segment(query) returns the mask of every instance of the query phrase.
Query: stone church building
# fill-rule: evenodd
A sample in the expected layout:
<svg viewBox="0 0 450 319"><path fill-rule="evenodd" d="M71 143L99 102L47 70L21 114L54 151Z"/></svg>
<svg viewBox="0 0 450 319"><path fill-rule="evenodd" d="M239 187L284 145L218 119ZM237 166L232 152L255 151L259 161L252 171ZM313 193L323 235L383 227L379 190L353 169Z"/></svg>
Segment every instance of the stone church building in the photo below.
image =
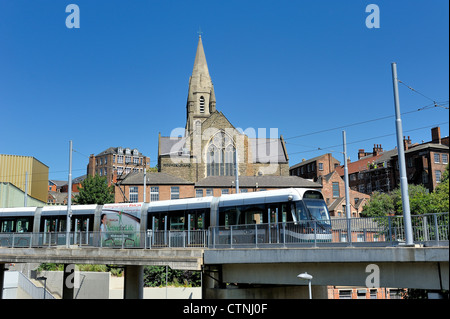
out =
<svg viewBox="0 0 450 319"><path fill-rule="evenodd" d="M158 157L158 164L159 172L166 173L195 183L208 177L229 176L236 176L236 162L239 176L289 176L289 159L285 144L282 136L272 136L272 131L261 138L257 136L258 129L237 130L221 111L217 110L214 86L209 72L201 37L200 35L192 74L189 80L189 87L186 106L186 120L185 129L177 131L177 136L159 136Z"/></svg>
<svg viewBox="0 0 450 319"><path fill-rule="evenodd" d="M236 192L236 171L239 175L239 192L250 192L293 187L323 188L321 184L296 176L289 176L289 158L283 138L279 136L277 130L265 130L269 133L257 135L258 128L241 130L236 128L216 106L215 90L209 72L201 37L199 37L192 75L189 80L189 87L186 105L186 123L172 131L168 137L159 135L158 150L158 172L148 172L145 176L143 171L133 171L118 180L115 193L116 202L158 201L172 199L209 196L219 196ZM144 178L146 183L144 198Z"/></svg>

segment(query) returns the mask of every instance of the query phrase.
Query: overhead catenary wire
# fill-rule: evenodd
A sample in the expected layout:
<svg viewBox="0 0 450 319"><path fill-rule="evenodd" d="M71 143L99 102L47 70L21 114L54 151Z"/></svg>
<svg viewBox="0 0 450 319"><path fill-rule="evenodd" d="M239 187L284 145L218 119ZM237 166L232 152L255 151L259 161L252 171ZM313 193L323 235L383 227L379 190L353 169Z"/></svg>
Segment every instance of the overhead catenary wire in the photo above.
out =
<svg viewBox="0 0 450 319"><path fill-rule="evenodd" d="M342 144L338 144L324 147L318 146L308 146L289 142L292 140L304 137L347 128L393 118L394 114L357 122L321 130L284 138L285 144L307 147L312 147L308 150L288 153L291 155L314 152L328 149L342 146ZM449 101L443 101L437 102L407 85L403 82L399 80L399 82L406 86L410 89L432 101L433 103L408 111L402 113L402 115L410 114L426 110L435 109L437 106L448 110L450 108L443 105L449 105ZM396 135L393 133L390 134L382 135L346 143L349 145L371 140ZM447 124L450 122L443 122L443 123L412 129L404 132L409 132L440 125ZM18 174L16 175L0 176L1 179L21 176L25 177L25 174ZM67 173L66 169L61 171L49 171L49 174L63 173ZM89 159L89 156L73 149L73 152L77 153ZM73 169L73 171L81 171L86 169ZM149 162L157 162L157 160L152 160ZM42 173L32 173L35 174L44 174ZM273 142L279 141L277 139ZM265 157L269 159L272 157Z"/></svg>

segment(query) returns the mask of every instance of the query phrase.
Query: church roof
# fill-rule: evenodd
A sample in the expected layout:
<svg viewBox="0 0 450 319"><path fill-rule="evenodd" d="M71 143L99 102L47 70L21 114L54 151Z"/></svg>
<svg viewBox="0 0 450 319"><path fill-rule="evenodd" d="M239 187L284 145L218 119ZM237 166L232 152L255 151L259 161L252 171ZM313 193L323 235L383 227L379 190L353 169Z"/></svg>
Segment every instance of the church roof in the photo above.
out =
<svg viewBox="0 0 450 319"><path fill-rule="evenodd" d="M288 159L283 147L282 140L278 138L249 138L250 146L252 150L252 159L253 163L288 163Z"/></svg>

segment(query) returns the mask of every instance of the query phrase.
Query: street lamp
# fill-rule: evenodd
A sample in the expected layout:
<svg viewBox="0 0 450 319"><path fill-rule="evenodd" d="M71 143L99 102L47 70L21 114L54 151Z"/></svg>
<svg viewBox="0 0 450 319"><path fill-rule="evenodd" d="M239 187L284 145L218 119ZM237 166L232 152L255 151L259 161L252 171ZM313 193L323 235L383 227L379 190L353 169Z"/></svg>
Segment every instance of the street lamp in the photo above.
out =
<svg viewBox="0 0 450 319"><path fill-rule="evenodd" d="M43 299L46 299L46 283L47 277L43 276L36 278L38 280L43 280L44 282L44 295Z"/></svg>
<svg viewBox="0 0 450 319"><path fill-rule="evenodd" d="M306 272L301 274L300 274L296 277L298 278L306 280L308 280L309 290L309 299L312 299L311 285L311 281L313 278L314 277Z"/></svg>

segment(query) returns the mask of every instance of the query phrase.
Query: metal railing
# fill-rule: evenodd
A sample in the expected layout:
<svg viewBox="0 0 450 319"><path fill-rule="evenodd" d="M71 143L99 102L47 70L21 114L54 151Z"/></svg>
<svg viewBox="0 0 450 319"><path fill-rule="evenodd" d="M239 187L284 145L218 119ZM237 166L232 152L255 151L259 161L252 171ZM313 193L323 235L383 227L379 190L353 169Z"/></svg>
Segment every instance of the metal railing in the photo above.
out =
<svg viewBox="0 0 450 319"><path fill-rule="evenodd" d="M187 248L191 247L208 248L266 247L313 246L390 246L401 245L405 243L403 216L384 216L380 217L341 219L332 219L324 222L313 220L297 222L223 226L211 227L207 230L167 231L128 232L124 231L106 232L69 232L69 244L82 247L121 248L139 248L143 249L164 248ZM415 244L421 244L427 246L449 246L449 213L433 214L412 216L413 239ZM62 246L67 244L65 232L23 233L12 233L2 232L0 236L0 247L11 247L21 248Z"/></svg>
<svg viewBox="0 0 450 319"><path fill-rule="evenodd" d="M324 222L312 220L296 222L269 224L238 225L210 227L208 248L234 248L243 247L254 248L263 247L314 246L393 246L405 244L405 238L403 216L384 216L382 217L352 218L333 219ZM449 213L433 214L412 216L413 236L414 243L429 246L449 246Z"/></svg>

